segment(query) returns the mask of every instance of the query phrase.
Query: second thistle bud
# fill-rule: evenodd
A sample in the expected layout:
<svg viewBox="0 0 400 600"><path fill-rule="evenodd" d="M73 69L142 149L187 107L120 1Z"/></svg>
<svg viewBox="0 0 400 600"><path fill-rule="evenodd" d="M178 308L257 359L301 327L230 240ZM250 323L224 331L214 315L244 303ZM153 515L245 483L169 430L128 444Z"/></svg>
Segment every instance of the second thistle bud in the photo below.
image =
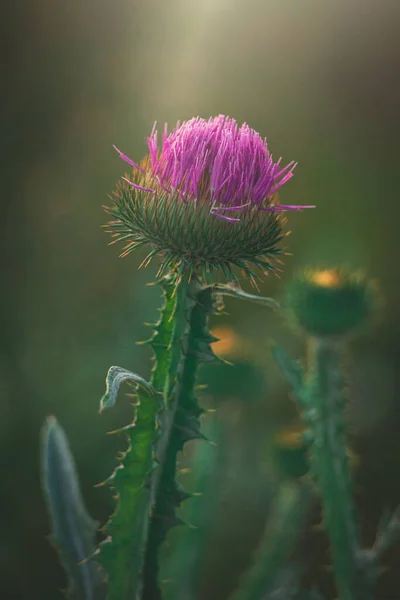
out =
<svg viewBox="0 0 400 600"><path fill-rule="evenodd" d="M297 277L287 288L286 306L294 322L311 335L320 337L333 336L346 336L359 330L364 326L375 309L377 297L375 285L363 275L359 273L350 272L344 269L335 268L323 270L307 270Z"/></svg>

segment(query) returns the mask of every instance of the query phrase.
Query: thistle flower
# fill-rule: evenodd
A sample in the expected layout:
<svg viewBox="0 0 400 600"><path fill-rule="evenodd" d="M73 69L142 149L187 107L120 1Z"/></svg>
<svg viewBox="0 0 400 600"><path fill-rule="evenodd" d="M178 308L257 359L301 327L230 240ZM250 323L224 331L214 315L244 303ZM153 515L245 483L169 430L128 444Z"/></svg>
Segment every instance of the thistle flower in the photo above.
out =
<svg viewBox="0 0 400 600"><path fill-rule="evenodd" d="M160 275L167 267L183 272L200 272L204 277L211 271L221 269L228 279L236 278L231 267L238 266L253 280L255 274L250 267L254 264L265 273L275 269L274 260L283 251L277 247L285 235L282 228L285 222L283 215L287 210L299 210L307 207L278 204L276 193L292 176L296 165L293 161L282 167L280 159L275 163L264 139L245 123L239 128L234 119L220 115L206 120L197 117L179 125L169 135L166 126L162 135L161 150L158 146L158 134L155 128L147 139L149 154L139 165L116 148L121 158L133 168L132 176L122 178L113 196L113 206L105 209L114 219L108 224L115 241L126 240L127 244L121 256L126 255L139 246L149 245L151 250L143 264L147 264L156 254L161 257Z"/></svg>
<svg viewBox="0 0 400 600"><path fill-rule="evenodd" d="M310 335L319 337L346 336L357 331L365 325L379 304L380 300L375 284L358 272L352 272L342 268L307 270L296 278L287 288L286 305L293 320Z"/></svg>

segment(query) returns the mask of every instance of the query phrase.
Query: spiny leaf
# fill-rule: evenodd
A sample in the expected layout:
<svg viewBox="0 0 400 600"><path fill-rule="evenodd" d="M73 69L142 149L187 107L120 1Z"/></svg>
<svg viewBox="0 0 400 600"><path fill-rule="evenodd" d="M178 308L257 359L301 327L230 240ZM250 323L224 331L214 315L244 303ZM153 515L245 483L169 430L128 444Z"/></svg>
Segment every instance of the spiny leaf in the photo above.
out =
<svg viewBox="0 0 400 600"><path fill-rule="evenodd" d="M115 405L118 392L121 385L127 381L131 381L151 393L155 393L153 386L137 374L117 366L111 366L106 377L106 391L100 402L100 413L104 410L112 407Z"/></svg>
<svg viewBox="0 0 400 600"><path fill-rule="evenodd" d="M267 306L274 309L280 309L280 305L277 301L272 298L255 295L247 293L242 290L238 287L234 287L229 285L216 284L212 286L214 292L221 295L225 295L230 296L260 304Z"/></svg>
<svg viewBox="0 0 400 600"><path fill-rule="evenodd" d="M48 417L42 430L42 447L41 458L42 486L52 524L54 542L60 553L62 562L69 579L69 586L68 595L75 600L99 600L104 597L104 589L102 582L104 576L101 571L99 564L92 560L87 560L95 552L95 537L97 529L97 525L87 513L80 490L74 461L65 432L58 423L55 417Z"/></svg>
<svg viewBox="0 0 400 600"><path fill-rule="evenodd" d="M145 386L138 393L138 402L135 408L135 420L129 430L129 446L121 463L107 481L115 490L118 496L116 509L104 528L107 538L100 546L99 559L108 573L108 600L136 600L141 584L141 572L150 506L150 494L148 482L154 466L153 455L153 444L156 438L156 418L160 402L150 386Z"/></svg>
<svg viewBox="0 0 400 600"><path fill-rule="evenodd" d="M121 461L121 465L115 470L108 481L117 493L117 507L104 528L109 537L100 547L100 559L109 574L109 583L108 600L136 600L141 587L142 576L141 571L152 502L152 486L155 475L159 469L154 459L154 447L158 434L157 418L162 406L160 395L168 374L169 358L168 348L171 342L173 326L172 316L176 302L175 288L176 282L166 277L161 283L163 287L164 301L160 319L156 326L155 333L150 342L153 346L156 357L150 384L143 385L142 380L136 377L132 380L140 385L134 423L127 430L129 437L129 446ZM153 394L156 389L158 393L158 398ZM117 389L115 389L114 402Z"/></svg>

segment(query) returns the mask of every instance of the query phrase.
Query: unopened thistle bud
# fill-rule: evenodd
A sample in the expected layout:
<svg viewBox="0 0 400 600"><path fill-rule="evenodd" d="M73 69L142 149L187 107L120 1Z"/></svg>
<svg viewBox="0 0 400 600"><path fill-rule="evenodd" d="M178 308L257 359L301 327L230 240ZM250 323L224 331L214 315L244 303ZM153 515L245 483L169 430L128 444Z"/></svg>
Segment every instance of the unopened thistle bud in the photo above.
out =
<svg viewBox="0 0 400 600"><path fill-rule="evenodd" d="M203 276L220 269L228 279L234 278L233 266L239 267L251 278L255 275L251 269L255 265L264 273L275 270L274 261L282 251L278 246L285 235L283 214L288 210L300 210L307 207L278 204L276 193L292 176L296 165L293 161L282 167L280 159L275 163L268 149L266 140L245 124L239 128L235 120L221 115L210 119L195 118L177 125L170 135L164 128L160 149L155 125L147 141L149 152L139 165L118 150L119 156L133 168L132 175L122 178L113 196L113 206L106 209L113 219L109 224L109 229L114 236L114 241L123 240L127 242L122 255L126 255L139 246L146 245L151 248L145 264L157 255L161 258L160 275L166 268L182 272L198 272Z"/></svg>
<svg viewBox="0 0 400 600"><path fill-rule="evenodd" d="M287 289L286 306L293 320L310 335L319 337L334 336L345 336L360 330L366 323L376 307L378 295L375 285L361 273L338 269L314 270L308 270L294 279Z"/></svg>

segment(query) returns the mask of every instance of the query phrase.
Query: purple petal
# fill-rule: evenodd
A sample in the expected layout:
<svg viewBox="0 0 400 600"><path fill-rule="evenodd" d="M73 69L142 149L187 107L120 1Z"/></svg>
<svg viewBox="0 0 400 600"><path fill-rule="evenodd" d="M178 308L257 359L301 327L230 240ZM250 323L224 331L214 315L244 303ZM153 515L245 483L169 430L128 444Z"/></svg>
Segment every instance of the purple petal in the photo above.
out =
<svg viewBox="0 0 400 600"><path fill-rule="evenodd" d="M269 212L279 213L286 212L286 209L280 207L276 207L275 205L273 206L263 207L259 207L259 210Z"/></svg>
<svg viewBox="0 0 400 600"><path fill-rule="evenodd" d="M211 213L211 214L224 220L230 222L239 222L240 220L241 219L225 216L227 215L222 215L218 213L214 212Z"/></svg>
<svg viewBox="0 0 400 600"><path fill-rule="evenodd" d="M275 204L274 206L285 211L288 210L299 210L311 208L315 208L317 206L313 205L291 205Z"/></svg>
<svg viewBox="0 0 400 600"><path fill-rule="evenodd" d="M169 193L172 191L169 189L165 186L163 184L158 176L156 176L157 181L161 188L168 193Z"/></svg>
<svg viewBox="0 0 400 600"><path fill-rule="evenodd" d="M239 211L243 209L251 204L251 202L247 202L246 204L238 206L229 206L225 207L221 206L219 207L215 207L216 210L233 211Z"/></svg>
<svg viewBox="0 0 400 600"><path fill-rule="evenodd" d="M121 159L123 160L133 167L143 172L145 172L145 170L132 160L126 155L119 150L114 144L113 147L118 153Z"/></svg>
<svg viewBox="0 0 400 600"><path fill-rule="evenodd" d="M178 189L177 191L180 198L182 202L186 204L188 203L187 199L184 195L181 190Z"/></svg>
<svg viewBox="0 0 400 600"><path fill-rule="evenodd" d="M126 181L128 183L134 188L143 191L152 193L156 193L154 189L144 187L134 183L124 177L121 178Z"/></svg>

